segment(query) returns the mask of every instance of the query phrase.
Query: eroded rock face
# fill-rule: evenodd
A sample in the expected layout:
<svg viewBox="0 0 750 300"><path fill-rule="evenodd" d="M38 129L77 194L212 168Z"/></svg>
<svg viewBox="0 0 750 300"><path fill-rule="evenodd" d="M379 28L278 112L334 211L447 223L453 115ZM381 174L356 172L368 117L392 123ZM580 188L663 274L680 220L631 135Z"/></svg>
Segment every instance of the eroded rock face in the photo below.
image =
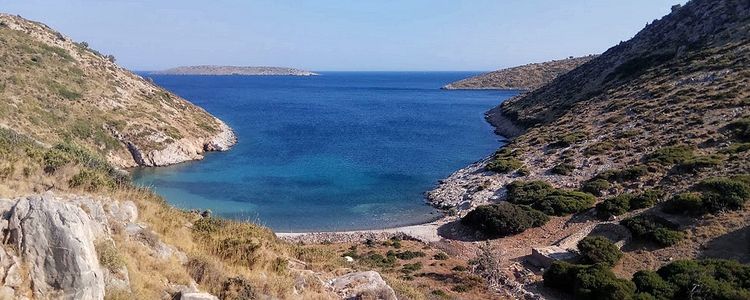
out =
<svg viewBox="0 0 750 300"><path fill-rule="evenodd" d="M9 221L10 240L29 267L29 273L35 298L92 299L103 299L105 290L103 271L99 265L94 245L96 238L103 234L95 223L85 211L78 206L55 199L52 195L47 194L40 196L30 196L19 200L12 209Z"/></svg>
<svg viewBox="0 0 750 300"><path fill-rule="evenodd" d="M340 296L345 299L359 299L366 297L369 299L396 300L397 298L394 291L382 278L378 272L372 271L367 271L363 272L350 273L333 279L329 283L333 290Z"/></svg>

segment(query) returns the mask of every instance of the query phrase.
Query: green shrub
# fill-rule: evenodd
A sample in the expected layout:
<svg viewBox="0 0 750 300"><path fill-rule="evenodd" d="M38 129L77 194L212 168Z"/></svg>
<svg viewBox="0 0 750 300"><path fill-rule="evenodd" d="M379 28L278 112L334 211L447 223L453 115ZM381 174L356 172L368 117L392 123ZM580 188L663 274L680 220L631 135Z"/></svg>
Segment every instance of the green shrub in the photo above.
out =
<svg viewBox="0 0 750 300"><path fill-rule="evenodd" d="M724 159L721 155L709 155L707 156L699 156L695 157L679 162L676 166L677 171L686 172L694 173L702 169L713 167L721 164Z"/></svg>
<svg viewBox="0 0 750 300"><path fill-rule="evenodd" d="M461 219L461 223L469 227L479 231L490 237L500 237L519 233L529 228L542 226L550 219L543 213L525 206L503 202L496 204L479 206L470 212Z"/></svg>
<svg viewBox="0 0 750 300"><path fill-rule="evenodd" d="M632 280L636 286L637 291L640 293L644 293L654 298L654 299L665 300L673 299L675 294L676 286L666 281L653 271L638 271L633 276Z"/></svg>
<svg viewBox="0 0 750 300"><path fill-rule="evenodd" d="M540 201L533 203L532 207L548 215L561 216L582 211L591 208L595 201L595 197L590 194L581 192L573 191L555 190L555 191L547 195Z"/></svg>
<svg viewBox="0 0 750 300"><path fill-rule="evenodd" d="M544 198L555 190L551 185L543 181L514 181L507 185L507 201L516 204L532 204Z"/></svg>
<svg viewBox="0 0 750 300"><path fill-rule="evenodd" d="M658 244L662 246L671 246L683 239L685 235L681 232L676 230L678 226L662 218L649 215L641 215L621 221L621 224L630 230L630 231L636 239L647 240Z"/></svg>
<svg viewBox="0 0 750 300"><path fill-rule="evenodd" d="M503 174L504 173L508 173L515 170L520 169L523 165L521 161L514 158L496 158L489 162L486 167L488 170Z"/></svg>
<svg viewBox="0 0 750 300"><path fill-rule="evenodd" d="M645 208L651 207L658 203L663 196L664 198L664 193L658 189L648 189L642 193L637 196L631 198L630 205L630 210L640 209Z"/></svg>
<svg viewBox="0 0 750 300"><path fill-rule="evenodd" d="M85 189L86 191L93 192L101 190L103 188L114 188L116 184L112 180L112 179L98 172L86 169L82 169L75 175L69 180L68 184L70 188L77 188L79 187Z"/></svg>
<svg viewBox="0 0 750 300"><path fill-rule="evenodd" d="M665 166L672 165L682 162L689 159L693 158L693 154L694 148L686 145L680 145L676 146L665 147L660 149L647 156L647 162L653 162L658 163Z"/></svg>
<svg viewBox="0 0 750 300"><path fill-rule="evenodd" d="M560 137L557 141L550 144L547 147L551 149L564 148L568 147L575 143L582 141L586 138L586 134L581 132L574 132Z"/></svg>
<svg viewBox="0 0 750 300"><path fill-rule="evenodd" d="M487 164L486 169L492 171L499 173L508 173L512 171L517 170L523 167L523 163L515 157L515 153L508 148L504 148L496 152L492 160Z"/></svg>
<svg viewBox="0 0 750 300"><path fill-rule="evenodd" d="M568 175L572 174L572 173L575 168L576 167L571 164L566 163L562 163L555 166L550 170L552 174L563 175Z"/></svg>
<svg viewBox="0 0 750 300"><path fill-rule="evenodd" d="M627 212L631 209L630 203L634 197L630 194L623 194L618 196L606 199L602 202L596 205L596 209L598 217L602 219L608 219L613 216L618 216L623 214Z"/></svg>
<svg viewBox="0 0 750 300"><path fill-rule="evenodd" d="M590 146L584 150L584 155L588 156L601 155L606 153L614 148L614 144L612 142L604 141L606 142L601 142L594 144Z"/></svg>
<svg viewBox="0 0 750 300"><path fill-rule="evenodd" d="M750 291L747 290L750 286L750 267L739 263L735 261L725 260L711 260L702 260L704 261L687 260L675 261L659 269L657 273L662 279L671 284L674 288L674 299L750 299Z"/></svg>
<svg viewBox="0 0 750 300"><path fill-rule="evenodd" d="M736 154L744 152L750 150L750 143L746 142L742 142L744 143L735 143L731 144L726 148L721 150L722 153L729 154Z"/></svg>
<svg viewBox="0 0 750 300"><path fill-rule="evenodd" d="M412 251L406 250L408 251L399 252L395 254L396 257L402 260L410 260L415 258L427 256L424 252L418 251Z"/></svg>
<svg viewBox="0 0 750 300"><path fill-rule="evenodd" d="M627 168L620 170L608 170L601 173L596 176L595 179L601 179L605 180L609 182L623 182L634 181L647 174L648 174L648 169L644 166L635 166Z"/></svg>
<svg viewBox="0 0 750 300"><path fill-rule="evenodd" d="M419 270L422 268L422 264L419 262L415 262L417 263L407 264L403 265L401 271L404 273L411 273Z"/></svg>
<svg viewBox="0 0 750 300"><path fill-rule="evenodd" d="M372 252L360 257L360 262L364 264L372 267L385 268L392 268L396 266L397 260L395 256L390 255L384 256L377 253Z"/></svg>
<svg viewBox="0 0 750 300"><path fill-rule="evenodd" d="M629 299L633 297L635 292L635 286L632 282L622 279L617 278L607 266L603 264L598 264L591 266L573 265L565 262L555 261L543 275L544 283L545 286L558 289L573 294L576 299Z"/></svg>
<svg viewBox="0 0 750 300"><path fill-rule="evenodd" d="M750 116L742 119L734 121L727 125L727 128L735 138L741 141L746 142L750 142Z"/></svg>
<svg viewBox="0 0 750 300"><path fill-rule="evenodd" d="M439 252L433 256L433 259L438 260L446 260L450 258L447 254L443 252Z"/></svg>
<svg viewBox="0 0 750 300"><path fill-rule="evenodd" d="M562 261L554 261L547 270L543 273L543 282L545 286L558 289L565 291L572 292L575 282L576 275L583 267L581 266Z"/></svg>
<svg viewBox="0 0 750 300"><path fill-rule="evenodd" d="M629 299L633 297L636 289L634 284L630 281L617 278L607 265L601 264L597 264L585 269L585 271L579 271L575 279L574 295L576 299L589 299L593 300L606 299Z"/></svg>
<svg viewBox="0 0 750 300"><path fill-rule="evenodd" d="M599 236L589 236L578 242L578 249L587 263L594 264L601 263L609 266L613 266L622 258L623 254L618 247L606 238Z"/></svg>
<svg viewBox="0 0 750 300"><path fill-rule="evenodd" d="M595 195L600 196L604 193L602 192L607 190L611 187L611 183L607 180L598 178L595 178L586 182L585 182L581 188L581 191L589 193Z"/></svg>
<svg viewBox="0 0 750 300"><path fill-rule="evenodd" d="M740 209L750 197L750 186L742 180L730 178L711 178L698 183L693 189L697 192L684 193L678 194L665 204L664 208L664 212L676 214L683 213L693 215L700 215L708 213L714 213L722 211Z"/></svg>
<svg viewBox="0 0 750 300"><path fill-rule="evenodd" d="M702 181L695 188L702 193L702 197L705 208L710 212L716 212L726 210L733 210L740 209L745 202L750 198L750 186L742 181L729 178L713 178Z"/></svg>
<svg viewBox="0 0 750 300"><path fill-rule="evenodd" d="M665 212L672 214L679 214L684 213L692 215L699 215L705 213L703 204L703 200L700 193L690 192L685 193L681 193L676 195L671 199L665 203L662 209Z"/></svg>

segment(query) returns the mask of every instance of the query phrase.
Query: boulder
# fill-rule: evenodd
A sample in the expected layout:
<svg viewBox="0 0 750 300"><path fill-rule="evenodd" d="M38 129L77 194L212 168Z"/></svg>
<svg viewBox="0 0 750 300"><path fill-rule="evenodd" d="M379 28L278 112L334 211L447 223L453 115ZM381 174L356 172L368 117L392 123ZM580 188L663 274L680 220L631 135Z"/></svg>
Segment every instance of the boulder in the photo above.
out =
<svg viewBox="0 0 750 300"><path fill-rule="evenodd" d="M378 272L371 271L350 273L333 279L329 283L334 292L345 299L360 299L364 297L385 300L395 300L397 299L394 291L382 278Z"/></svg>
<svg viewBox="0 0 750 300"><path fill-rule="evenodd" d="M181 293L179 299L182 300L218 300L218 297L214 296L210 294L206 293L188 292L190 293Z"/></svg>
<svg viewBox="0 0 750 300"><path fill-rule="evenodd" d="M19 200L12 210L9 222L9 230L10 240L28 267L34 298L45 299L53 298L72 299L104 299L104 276L97 257L94 242L101 232L97 232L97 225L84 210L77 206L57 199L49 194L38 196L30 196Z"/></svg>
<svg viewBox="0 0 750 300"><path fill-rule="evenodd" d="M532 253L527 259L530 263L538 267L542 268L546 268L550 266L554 261L561 260L567 260L575 258L576 254L558 246L549 246L547 247L532 248Z"/></svg>

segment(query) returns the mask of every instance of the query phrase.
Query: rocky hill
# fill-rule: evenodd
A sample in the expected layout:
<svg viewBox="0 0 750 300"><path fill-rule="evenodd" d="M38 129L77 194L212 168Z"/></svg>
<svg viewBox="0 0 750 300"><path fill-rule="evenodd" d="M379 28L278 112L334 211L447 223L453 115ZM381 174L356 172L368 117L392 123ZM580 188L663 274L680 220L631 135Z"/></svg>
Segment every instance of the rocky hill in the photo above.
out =
<svg viewBox="0 0 750 300"><path fill-rule="evenodd" d="M112 56L105 56L89 48L85 42L76 42L40 23L32 22L16 16L0 14L0 74L0 125L31 137L43 143L52 144L65 140L73 141L107 158L112 164L121 167L168 165L188 160L200 159L204 151L225 150L235 143L234 134L226 124L195 105L116 65Z"/></svg>
<svg viewBox="0 0 750 300"><path fill-rule="evenodd" d="M533 90L541 86L550 82L559 76L593 59L595 55L581 57L562 59L539 63L533 63L521 66L504 69L482 74L455 82L449 84L443 87L443 89L453 90L460 89L488 89L511 90Z"/></svg>
<svg viewBox="0 0 750 300"><path fill-rule="evenodd" d="M541 261L543 265L560 258L577 256L576 242L600 228L622 248L623 257L612 269L617 276L628 279L638 270L655 270L676 259L721 258L750 262L745 246L748 241L750 182L750 148L748 132L750 119L750 2L737 0L693 0L683 6L674 6L670 14L648 25L632 39L616 46L536 90L507 101L486 114L488 119L502 135L515 136L505 148L485 159L454 174L429 193L429 198L438 205L455 209L460 216L476 207L506 201L509 206L486 206L463 222L482 232L476 239L492 238L491 246L503 251L503 260ZM522 277L508 273L504 279L524 281L527 289L542 293L554 293L530 282L541 282L541 277ZM618 291L631 295L637 289L629 282L618 281ZM669 297L677 299L682 287L674 286ZM716 297L717 291L702 290L706 298ZM514 217L519 227L504 227ZM486 231L488 224L493 221L494 231Z"/></svg>
<svg viewBox="0 0 750 300"><path fill-rule="evenodd" d="M152 74L169 75L235 75L258 76L315 76L320 74L298 69L278 67L252 67L230 66L213 66L206 65L202 66L183 66L156 72Z"/></svg>

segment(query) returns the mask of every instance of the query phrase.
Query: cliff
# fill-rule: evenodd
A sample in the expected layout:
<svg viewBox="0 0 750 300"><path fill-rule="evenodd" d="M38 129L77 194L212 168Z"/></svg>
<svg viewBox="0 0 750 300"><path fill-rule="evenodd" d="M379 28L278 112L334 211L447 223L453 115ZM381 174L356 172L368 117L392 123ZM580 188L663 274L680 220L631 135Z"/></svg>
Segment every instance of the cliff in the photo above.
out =
<svg viewBox="0 0 750 300"><path fill-rule="evenodd" d="M595 55L581 57L562 59L539 63L535 63L489 72L448 84L442 88L450 90L463 89L487 89L510 90L524 90L528 91L533 90L552 81L559 76L593 59Z"/></svg>
<svg viewBox="0 0 750 300"><path fill-rule="evenodd" d="M119 167L148 166L162 166L201 158L204 151L223 151L232 146L236 139L232 131L226 124L195 105L116 65L112 56L105 56L89 48L85 42L76 42L43 24L6 14L0 14L0 63L3 67L0 71L0 124L44 143L51 144L64 140L71 140L107 158L109 162Z"/></svg>
<svg viewBox="0 0 750 300"><path fill-rule="evenodd" d="M231 66L214 66L204 65L202 66L186 66L178 67L156 72L152 74L169 75L235 75L258 76L315 76L320 74L298 69L278 67L253 67Z"/></svg>
<svg viewBox="0 0 750 300"><path fill-rule="evenodd" d="M674 6L670 14L650 24L630 40L622 43L541 87L507 101L487 113L488 120L503 134L507 123L515 126L513 138L504 149L450 176L427 196L440 207L454 208L460 216L479 206L509 201L510 183L540 181L556 189L542 202L524 202L531 207L546 210L550 219L515 235L492 239L491 244L502 250L507 260L521 259L533 250L539 257L550 251L555 255L570 254L576 242L596 228L606 226L624 229L619 220L635 217L662 218L681 240L656 245L634 231L632 239L622 240L623 259L612 268L619 277L630 278L637 270L655 270L675 259L726 258L748 263L747 252L738 245L750 242L745 234L750 222L747 192L738 192L733 205L720 204L722 197L711 198L705 187L719 181L747 191L750 168L750 150L747 129L750 123L750 2L735 0L693 0L683 6ZM651 194L653 201L643 206L617 203ZM716 189L718 194L732 194L732 189L726 186ZM595 199L596 206L575 199Z"/></svg>

